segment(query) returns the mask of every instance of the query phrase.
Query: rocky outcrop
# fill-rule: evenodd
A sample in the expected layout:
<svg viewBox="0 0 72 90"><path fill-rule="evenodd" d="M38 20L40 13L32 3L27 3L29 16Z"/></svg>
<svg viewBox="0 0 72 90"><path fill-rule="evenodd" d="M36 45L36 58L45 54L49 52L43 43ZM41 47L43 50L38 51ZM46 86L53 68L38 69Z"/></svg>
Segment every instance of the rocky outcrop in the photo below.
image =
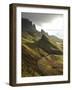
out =
<svg viewBox="0 0 72 90"><path fill-rule="evenodd" d="M22 32L35 32L36 30L36 28L34 24L31 23L33 22L25 18L22 18Z"/></svg>
<svg viewBox="0 0 72 90"><path fill-rule="evenodd" d="M41 30L41 34L46 36L48 39L48 33L46 33L42 28Z"/></svg>

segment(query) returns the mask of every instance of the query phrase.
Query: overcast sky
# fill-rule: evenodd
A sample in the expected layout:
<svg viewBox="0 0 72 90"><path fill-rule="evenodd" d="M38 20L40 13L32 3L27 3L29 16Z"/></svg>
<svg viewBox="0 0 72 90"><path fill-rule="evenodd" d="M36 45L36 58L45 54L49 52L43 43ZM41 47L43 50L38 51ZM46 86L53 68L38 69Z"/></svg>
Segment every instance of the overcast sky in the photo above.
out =
<svg viewBox="0 0 72 90"><path fill-rule="evenodd" d="M45 32L48 32L49 35L54 35L60 38L63 38L64 26L64 18L62 14L47 14L41 13L43 14L37 13L22 13L22 17L25 18L30 19L28 20L32 21L33 24L35 24L38 31L41 31L41 29L44 29Z"/></svg>

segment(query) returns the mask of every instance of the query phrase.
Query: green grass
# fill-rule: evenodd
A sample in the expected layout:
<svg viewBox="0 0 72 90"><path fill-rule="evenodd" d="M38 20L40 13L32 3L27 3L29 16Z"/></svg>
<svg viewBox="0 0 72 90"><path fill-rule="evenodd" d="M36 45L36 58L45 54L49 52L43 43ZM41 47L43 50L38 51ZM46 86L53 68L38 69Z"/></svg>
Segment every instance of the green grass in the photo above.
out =
<svg viewBox="0 0 72 90"><path fill-rule="evenodd" d="M58 50L62 51L61 48L61 46L57 46L57 44L49 39L49 41L42 40L36 41L35 37L31 36L30 34L26 33L27 34L23 35L22 40L22 51L23 49L22 54L22 77L26 77L37 76L42 76L55 75L59 75L63 74L63 55L50 54L45 50L53 50L49 48L55 48L55 46Z"/></svg>

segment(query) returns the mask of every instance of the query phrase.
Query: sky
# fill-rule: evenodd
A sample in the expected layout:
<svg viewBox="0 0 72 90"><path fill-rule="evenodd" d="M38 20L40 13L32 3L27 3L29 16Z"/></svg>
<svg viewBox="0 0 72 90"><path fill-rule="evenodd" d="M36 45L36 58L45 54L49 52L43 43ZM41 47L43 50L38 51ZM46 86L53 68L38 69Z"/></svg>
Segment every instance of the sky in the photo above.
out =
<svg viewBox="0 0 72 90"><path fill-rule="evenodd" d="M36 25L36 29L39 31L41 31L41 29L42 29L50 35L54 35L62 39L63 39L64 34L63 36L64 28L64 18L62 14L54 14L50 13L52 14L48 13L50 14L46 13L48 14L44 13L46 14L42 13L24 13L23 11L22 16L24 18L26 18L30 20L31 22L32 20L32 23Z"/></svg>

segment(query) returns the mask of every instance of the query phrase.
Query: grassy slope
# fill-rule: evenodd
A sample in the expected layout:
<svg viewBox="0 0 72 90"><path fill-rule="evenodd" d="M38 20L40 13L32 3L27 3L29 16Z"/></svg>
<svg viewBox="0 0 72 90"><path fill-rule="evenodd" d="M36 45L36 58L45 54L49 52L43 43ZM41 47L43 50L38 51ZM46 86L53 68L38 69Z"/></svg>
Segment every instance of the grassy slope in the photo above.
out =
<svg viewBox="0 0 72 90"><path fill-rule="evenodd" d="M27 76L25 77L30 76L37 76L52 75L58 75L63 74L63 59L62 55L52 55L47 52L43 49L39 47L36 43L36 41L34 37L27 33L24 35L23 34L22 41L22 77ZM59 46L55 43L51 41L50 41L53 45L58 46L56 47L60 50L62 50L58 48ZM43 47L48 47L48 45L43 43L44 42L40 43L45 46Z"/></svg>

